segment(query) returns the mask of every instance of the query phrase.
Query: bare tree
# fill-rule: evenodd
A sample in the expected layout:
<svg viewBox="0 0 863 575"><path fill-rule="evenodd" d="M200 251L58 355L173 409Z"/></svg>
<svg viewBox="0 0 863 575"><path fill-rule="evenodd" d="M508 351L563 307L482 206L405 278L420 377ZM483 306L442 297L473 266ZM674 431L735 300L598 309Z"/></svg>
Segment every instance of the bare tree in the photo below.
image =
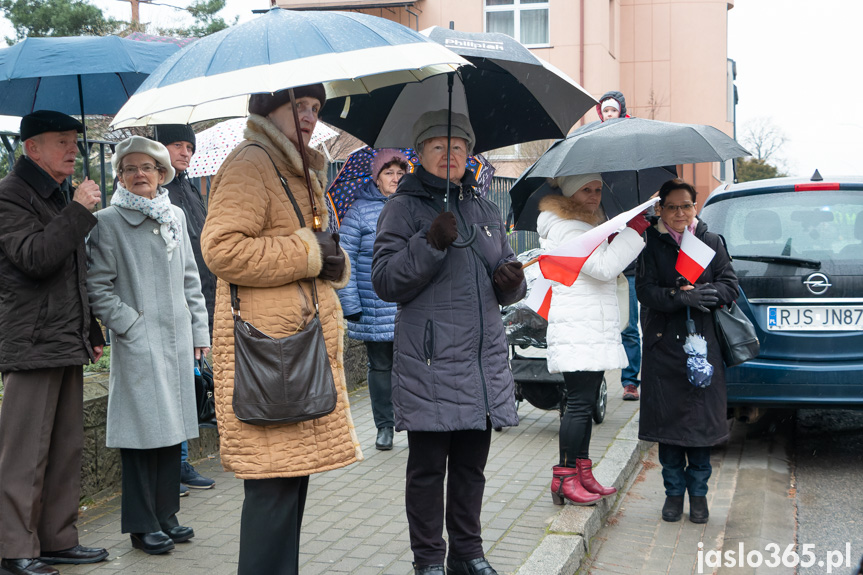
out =
<svg viewBox="0 0 863 575"><path fill-rule="evenodd" d="M788 139L784 132L774 124L770 117L759 117L747 123L744 128L741 142L752 154L753 158L774 164L782 163L780 151Z"/></svg>
<svg viewBox="0 0 863 575"><path fill-rule="evenodd" d="M513 161L513 166L517 169L517 173L521 173L533 164L543 153L547 151L550 146L555 140L537 140L524 143L518 145L518 159Z"/></svg>
<svg viewBox="0 0 863 575"><path fill-rule="evenodd" d="M650 93L647 104L648 114L648 118L652 120L656 119L657 114L661 108L667 105L667 100L663 97L657 96L653 88L651 87Z"/></svg>

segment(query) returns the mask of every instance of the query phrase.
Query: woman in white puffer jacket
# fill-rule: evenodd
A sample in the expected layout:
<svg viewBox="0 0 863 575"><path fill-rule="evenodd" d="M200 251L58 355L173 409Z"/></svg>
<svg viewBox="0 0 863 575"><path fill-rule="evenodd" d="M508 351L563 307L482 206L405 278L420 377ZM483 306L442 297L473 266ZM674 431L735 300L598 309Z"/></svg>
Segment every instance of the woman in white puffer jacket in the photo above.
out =
<svg viewBox="0 0 863 575"><path fill-rule="evenodd" d="M549 372L563 374L566 406L559 431L560 453L559 465L553 468L552 495L555 504L564 504L566 500L577 505L591 505L601 498L616 493L616 488L602 486L593 478L589 449L592 425L591 413L605 370L622 368L629 363L620 338L620 315L616 290L616 278L638 255L645 246L641 235L650 224L641 214L628 223L626 228L613 238L613 242L605 241L586 260L576 281L570 286L559 284L553 285L547 336ZM537 227L542 247L551 250L585 233L600 223L602 182L600 174L588 174L555 179L554 184L561 189L562 195L549 195L540 200Z"/></svg>

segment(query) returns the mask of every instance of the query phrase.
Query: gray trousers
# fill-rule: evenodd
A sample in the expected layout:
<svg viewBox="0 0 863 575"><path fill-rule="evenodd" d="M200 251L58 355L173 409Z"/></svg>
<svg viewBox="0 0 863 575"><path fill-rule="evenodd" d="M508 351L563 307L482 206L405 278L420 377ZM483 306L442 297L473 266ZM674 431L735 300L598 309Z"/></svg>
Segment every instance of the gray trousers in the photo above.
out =
<svg viewBox="0 0 863 575"><path fill-rule="evenodd" d="M83 372L81 366L75 366L3 373L4 394L0 417L0 558L37 558L41 551L59 551L78 545L77 521L81 478L81 460L83 445Z"/></svg>

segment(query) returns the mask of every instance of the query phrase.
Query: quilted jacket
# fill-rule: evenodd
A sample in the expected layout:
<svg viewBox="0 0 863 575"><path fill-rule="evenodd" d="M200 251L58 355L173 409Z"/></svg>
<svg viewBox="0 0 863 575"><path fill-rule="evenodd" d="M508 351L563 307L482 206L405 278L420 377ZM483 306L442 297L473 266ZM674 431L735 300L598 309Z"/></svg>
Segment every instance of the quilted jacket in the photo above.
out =
<svg viewBox="0 0 863 575"><path fill-rule="evenodd" d="M554 283L548 319L547 343L548 347L548 370L552 373L582 371L601 371L626 367L628 360L620 338L620 316L616 288L616 278L638 255L644 247L643 239L631 228L624 228L609 245L605 240L586 260L576 281L570 286ZM540 213L537 224L541 245L545 250L550 250L579 236L594 227L591 217L573 208L568 199L562 196L547 196L540 201Z"/></svg>
<svg viewBox="0 0 863 575"><path fill-rule="evenodd" d="M345 316L361 314L358 321L348 321L348 334L350 338L365 341L385 342L393 341L394 325L397 304L381 300L375 292L372 283L372 257L378 219L387 199L378 189L373 182L358 191L358 196L342 221L340 229L341 244L350 257L352 273L347 285L338 292Z"/></svg>
<svg viewBox="0 0 863 575"><path fill-rule="evenodd" d="M380 217L373 261L373 280L376 291L383 299L400 303L395 332L392 380L395 426L397 430L442 432L486 429L489 418L493 427L510 427L518 424L514 398L514 380L508 364L506 339L499 305L508 305L523 298L527 288L524 282L510 291L503 292L492 281L493 272L502 264L515 259L496 205L478 195L472 174L467 172L460 185L451 187L449 205L459 223L461 237L465 238L470 226L478 232L472 246L463 250L452 246L442 251L432 247L426 240L427 231L442 209L446 182L421 167L403 177L396 192L387 202Z"/></svg>
<svg viewBox="0 0 863 575"><path fill-rule="evenodd" d="M206 264L218 278L214 324L214 371L216 406L222 464L242 480L301 476L343 467L363 458L351 416L343 366L344 321L336 289L344 286L350 273L349 264L339 282L316 280L322 328L339 397L335 411L321 418L294 424L258 426L241 423L234 415L232 407L234 352L233 323L230 306L229 281L239 286L242 318L270 336L280 338L296 333L311 317L311 282L320 272L322 263L319 246L310 227L301 227L293 206L279 180L271 158L287 182L307 224L312 221L312 211L298 150L267 118L252 114L248 120L244 141L226 159L213 182L208 217L200 239ZM307 148L312 186L325 228L329 224L322 191L324 160L320 153Z"/></svg>

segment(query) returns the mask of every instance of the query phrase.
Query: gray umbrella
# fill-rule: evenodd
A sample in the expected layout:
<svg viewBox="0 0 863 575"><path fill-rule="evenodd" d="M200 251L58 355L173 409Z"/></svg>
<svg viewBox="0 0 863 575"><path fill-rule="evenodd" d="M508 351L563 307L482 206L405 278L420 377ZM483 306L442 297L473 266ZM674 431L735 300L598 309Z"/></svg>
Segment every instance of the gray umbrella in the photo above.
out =
<svg viewBox="0 0 863 575"><path fill-rule="evenodd" d="M547 193L543 188L546 178L594 173L634 171L637 179L639 171L660 166L670 166L681 164L722 161L751 154L728 135L711 126L665 122L636 118L619 118L590 124L578 129L564 139L557 141L530 167L526 170L510 190L515 229L535 229L536 213L527 213L526 206L536 204L529 201L534 192ZM518 224L522 217L533 219L533 227ZM638 203L622 206L627 209ZM636 180L636 190L640 186Z"/></svg>

